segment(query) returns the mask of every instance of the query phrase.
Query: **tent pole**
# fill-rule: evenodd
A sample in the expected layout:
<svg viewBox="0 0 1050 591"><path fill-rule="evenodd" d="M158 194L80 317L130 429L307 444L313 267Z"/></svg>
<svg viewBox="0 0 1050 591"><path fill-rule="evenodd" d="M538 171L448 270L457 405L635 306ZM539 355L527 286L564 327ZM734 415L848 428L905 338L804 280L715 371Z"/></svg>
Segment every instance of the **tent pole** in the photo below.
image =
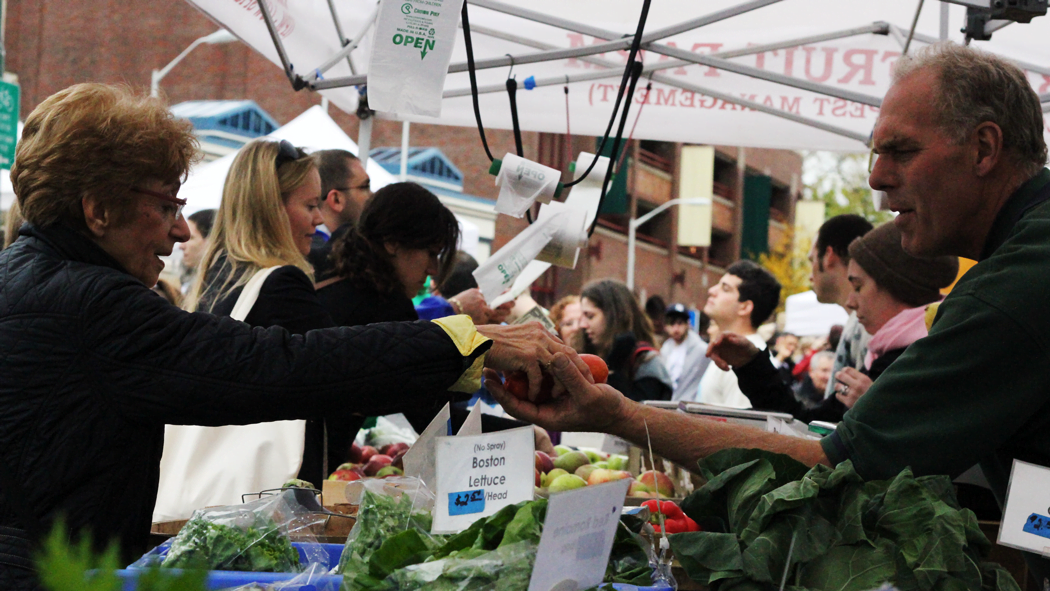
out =
<svg viewBox="0 0 1050 591"><path fill-rule="evenodd" d="M366 166L369 158L372 132L373 129L374 115L360 120L358 143L358 157L361 162L362 167Z"/></svg>
<svg viewBox="0 0 1050 591"><path fill-rule="evenodd" d="M406 120L402 125L402 139L400 159L400 180L405 183L408 179L407 165L408 161L408 154L410 143L410 122Z"/></svg>
<svg viewBox="0 0 1050 591"><path fill-rule="evenodd" d="M328 0L328 5L332 18L341 46L346 47L350 45L350 41L346 37L343 31L333 0ZM352 75L356 74L356 70L348 53L347 52L346 59Z"/></svg>
<svg viewBox="0 0 1050 591"><path fill-rule="evenodd" d="M306 79L309 83L319 79L321 75L328 71L344 57L350 65L352 75L356 75L350 55L353 50L357 48L368 30L378 17L379 9L379 4L377 3L365 25L354 39L343 42L343 48L334 54L326 61L312 71ZM340 36L342 40L342 33L340 32ZM348 87L354 84L347 84ZM330 5L333 0L329 0Z"/></svg>
<svg viewBox="0 0 1050 591"><path fill-rule="evenodd" d="M1016 59L1010 58L1012 62L1023 70L1027 70L1044 75L1050 75L1050 67L1022 61ZM928 44L938 43L939 39L916 32L914 36L915 40L921 41Z"/></svg>
<svg viewBox="0 0 1050 591"><path fill-rule="evenodd" d="M949 3L943 0L940 1L940 17L939 36L940 40L947 40L949 36Z"/></svg>
<svg viewBox="0 0 1050 591"><path fill-rule="evenodd" d="M277 31L268 7L268 0L257 0L262 16L272 41L280 59L284 70L294 90L298 91L306 86L301 78L296 74Z"/></svg>

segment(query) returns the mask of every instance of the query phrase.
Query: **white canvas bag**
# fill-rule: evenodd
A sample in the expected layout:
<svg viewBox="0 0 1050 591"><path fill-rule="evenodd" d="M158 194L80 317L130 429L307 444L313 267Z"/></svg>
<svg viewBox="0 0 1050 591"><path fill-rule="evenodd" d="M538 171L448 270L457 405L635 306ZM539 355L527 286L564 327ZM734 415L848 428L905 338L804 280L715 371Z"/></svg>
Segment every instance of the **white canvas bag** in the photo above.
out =
<svg viewBox="0 0 1050 591"><path fill-rule="evenodd" d="M157 501L153 514L153 522L188 519L194 510L205 507L238 504L242 503L242 495L279 487L298 475L304 450L306 420L291 420L240 426L209 427L176 425L166 425ZM230 317L243 322L254 305L265 280L278 266L259 270L244 287Z"/></svg>

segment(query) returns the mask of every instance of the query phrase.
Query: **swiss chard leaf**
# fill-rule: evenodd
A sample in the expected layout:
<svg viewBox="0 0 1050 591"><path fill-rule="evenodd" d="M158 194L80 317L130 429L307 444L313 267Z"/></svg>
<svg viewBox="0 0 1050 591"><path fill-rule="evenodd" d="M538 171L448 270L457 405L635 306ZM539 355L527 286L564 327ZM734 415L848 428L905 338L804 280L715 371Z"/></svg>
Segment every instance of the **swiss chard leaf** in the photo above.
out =
<svg viewBox="0 0 1050 591"><path fill-rule="evenodd" d="M802 587L824 591L868 591L878 588L882 583L894 581L896 573L894 544L887 540L881 540L874 549L866 545L852 546L839 546L805 565L802 570L799 582Z"/></svg>
<svg viewBox="0 0 1050 591"><path fill-rule="evenodd" d="M711 583L713 573L723 573L717 578L726 578L726 572L736 573L738 577L743 574L743 565L741 549L736 535L731 533L690 532L672 535L668 537L672 551L685 571L693 581L705 585Z"/></svg>

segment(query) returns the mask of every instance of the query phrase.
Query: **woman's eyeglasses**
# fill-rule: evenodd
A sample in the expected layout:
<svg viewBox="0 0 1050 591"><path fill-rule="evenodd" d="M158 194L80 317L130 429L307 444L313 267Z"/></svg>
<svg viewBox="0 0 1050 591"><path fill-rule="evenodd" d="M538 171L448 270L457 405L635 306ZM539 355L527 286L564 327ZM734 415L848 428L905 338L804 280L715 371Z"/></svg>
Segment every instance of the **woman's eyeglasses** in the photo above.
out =
<svg viewBox="0 0 1050 591"><path fill-rule="evenodd" d="M181 218L183 208L184 208L187 203L186 199L180 199L174 194L167 194L136 187L129 189L133 192L153 197L175 205L173 219L177 220Z"/></svg>

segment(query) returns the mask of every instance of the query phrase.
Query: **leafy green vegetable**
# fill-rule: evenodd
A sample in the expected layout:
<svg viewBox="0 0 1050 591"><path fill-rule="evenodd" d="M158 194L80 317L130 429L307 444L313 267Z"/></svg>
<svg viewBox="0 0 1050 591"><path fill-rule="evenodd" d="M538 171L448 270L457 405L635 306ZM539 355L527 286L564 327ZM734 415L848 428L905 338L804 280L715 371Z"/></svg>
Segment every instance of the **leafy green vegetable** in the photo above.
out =
<svg viewBox="0 0 1050 591"><path fill-rule="evenodd" d="M718 591L751 591L772 584L778 586L786 571L793 591L868 591L890 581L901 591L1017 591L1017 585L1003 569L980 561L990 547L972 512L959 508L949 478L937 476L914 477L908 468L888 481L864 482L848 461L834 468L819 465L809 469L789 457L756 450L726 450L701 461L699 467L708 483L682 502L681 507L692 519L718 518L728 525L729 532L709 531L670 535L671 548L689 576L701 584L719 583Z"/></svg>
<svg viewBox="0 0 1050 591"><path fill-rule="evenodd" d="M493 550L471 558L452 557L414 565L395 571L377 587L377 591L411 591L421 589L429 591L519 591L528 587L536 554L536 544L530 540L502 546ZM343 589L347 589L345 578Z"/></svg>
<svg viewBox="0 0 1050 591"><path fill-rule="evenodd" d="M262 572L300 572L299 553L274 521L268 517L256 515L254 523L243 529L236 527L212 522L198 515L188 522L173 541L170 549L162 565L163 568L197 568L201 569Z"/></svg>
<svg viewBox="0 0 1050 591"><path fill-rule="evenodd" d="M408 493L397 497L379 494L365 488L355 524L334 573L344 575L343 589L360 589L374 587L394 569L422 560L438 548L440 541L428 533L431 527L431 515L427 510L413 509L412 498Z"/></svg>

